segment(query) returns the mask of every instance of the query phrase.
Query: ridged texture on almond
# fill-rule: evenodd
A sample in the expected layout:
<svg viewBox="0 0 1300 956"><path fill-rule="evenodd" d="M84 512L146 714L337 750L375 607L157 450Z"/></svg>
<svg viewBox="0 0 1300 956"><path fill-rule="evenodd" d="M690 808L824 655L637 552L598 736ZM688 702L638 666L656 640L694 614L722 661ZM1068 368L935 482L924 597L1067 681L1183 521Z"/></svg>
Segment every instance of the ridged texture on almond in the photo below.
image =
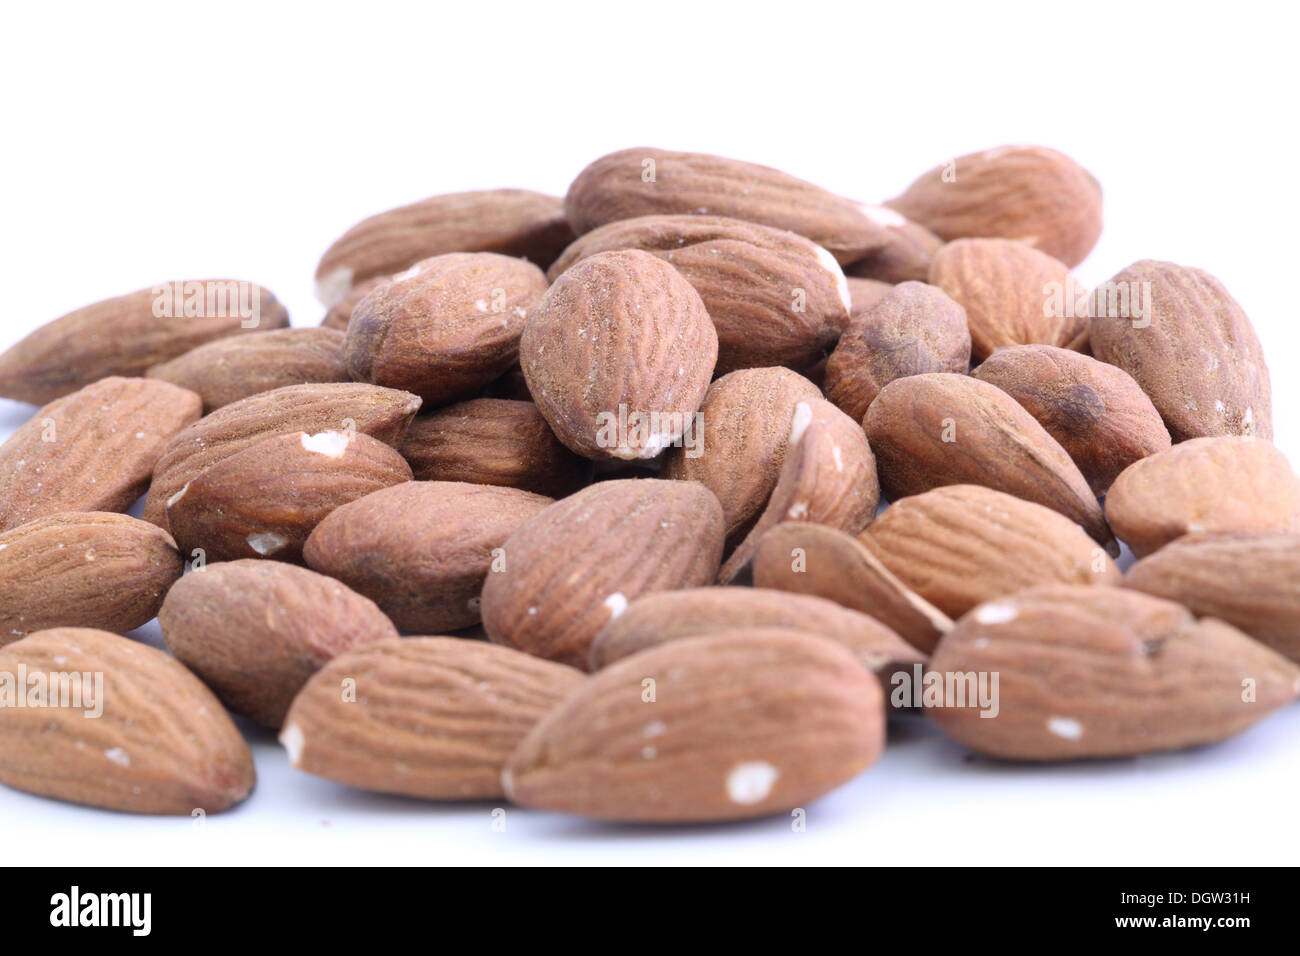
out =
<svg viewBox="0 0 1300 956"><path fill-rule="evenodd" d="M974 371L972 375L1005 391L1032 415L1072 458L1097 496L1103 496L1118 475L1133 462L1170 447L1171 439L1157 410L1138 384L1124 370L1070 350L1044 345L1004 347L993 354Z"/></svg>
<svg viewBox="0 0 1300 956"><path fill-rule="evenodd" d="M82 804L135 813L190 815L196 810L215 814L246 799L256 782L250 749L215 697L184 667L155 648L102 631L80 628L59 628L39 632L0 650L0 672L17 675L21 666L30 679L35 675L70 675L72 688L82 690L81 675L102 675L102 687L96 695L93 676L88 683L103 712L97 719L89 716L97 707L0 707L0 783L31 793Z"/></svg>
<svg viewBox="0 0 1300 956"><path fill-rule="evenodd" d="M756 587L817 596L870 616L892 629L912 646L929 652L953 623L945 614L915 593L881 563L857 538L836 529L804 523L786 523L769 530L760 541L753 565L753 579Z"/></svg>
<svg viewBox="0 0 1300 956"><path fill-rule="evenodd" d="M275 330L222 339L200 346L172 360L152 367L148 372L148 377L163 380L195 392L202 397L205 413L258 393L292 385L350 381L342 350L346 336L337 330L326 328L294 328Z"/></svg>
<svg viewBox="0 0 1300 956"><path fill-rule="evenodd" d="M1039 343L1081 350L1087 348L1089 321L1085 315L1075 315L1075 298L1071 293L1077 286L1065 264L1022 243L1000 239L963 239L946 244L935 256L928 279L964 308L969 322L973 356L979 361L1005 346Z"/></svg>
<svg viewBox="0 0 1300 956"><path fill-rule="evenodd" d="M456 481L518 488L555 498L562 497L589 483L591 463L568 450L556 437L533 402L480 397L415 418L399 447L419 481Z"/></svg>
<svg viewBox="0 0 1300 956"><path fill-rule="evenodd" d="M1135 564L1126 574L1123 583L1127 587L1180 603L1199 617L1210 617L1225 621L1291 659L1300 663L1300 534L1288 533L1192 535L1173 542Z"/></svg>
<svg viewBox="0 0 1300 956"><path fill-rule="evenodd" d="M893 287L871 308L853 319L828 360L825 375L826 396L858 423L881 388L895 379L911 375L939 372L966 373L970 366L971 339L965 310L939 289L921 282L907 281Z"/></svg>
<svg viewBox="0 0 1300 956"><path fill-rule="evenodd" d="M789 445L779 479L760 518L720 569L719 582L725 584L736 579L752 558L765 531L782 522L810 522L857 534L874 519L881 496L874 455L862 430L857 423L823 398L797 403L792 420Z"/></svg>
<svg viewBox="0 0 1300 956"><path fill-rule="evenodd" d="M971 485L950 485L895 501L858 539L907 586L954 619L979 604L1027 588L1049 584L1118 585L1121 575L1113 560L1077 524L1048 508L987 488Z"/></svg>
<svg viewBox="0 0 1300 956"><path fill-rule="evenodd" d="M398 636L396 629L374 603L331 578L303 568L272 561L244 560L209 565L185 576L171 588L158 615L167 649L215 691L227 707L271 728L279 728L294 696L313 673L337 655L361 644Z"/></svg>
<svg viewBox="0 0 1300 956"><path fill-rule="evenodd" d="M310 567L338 579L375 601L403 631L422 633L455 630L480 622L480 592L499 549L519 526L553 502L549 498L516 489L451 482L409 482L371 495L337 509L319 525L306 544L305 557Z"/></svg>
<svg viewBox="0 0 1300 956"><path fill-rule="evenodd" d="M995 237L1023 242L1071 266L1080 264L1096 244L1102 230L1102 193L1097 181L1071 158L1049 148L1034 146L1006 146L963 156L927 172L887 205L948 241L969 237Z"/></svg>
<svg viewBox="0 0 1300 956"><path fill-rule="evenodd" d="M288 326L287 311L266 288L233 280L199 280L195 282L165 283L86 306L41 326L0 355L0 396L42 405L108 376L142 376L150 367L183 354L204 343L223 337ZM201 312L184 312L188 301ZM164 311L162 316L155 315L155 303ZM256 325L245 329L244 322L252 323L256 312Z"/></svg>
<svg viewBox="0 0 1300 956"><path fill-rule="evenodd" d="M0 532L42 516L69 511L125 511L147 488L156 464L176 435L200 418L202 402L196 394L163 382L115 377L104 379L44 406L0 446Z"/></svg>
<svg viewBox="0 0 1300 956"><path fill-rule="evenodd" d="M382 489L412 480L412 470L400 454L388 445L362 433L324 432L313 435L302 432L273 436L221 460L192 479L167 509L168 524L185 554L201 548L209 562L261 557L300 561L304 544L317 524L338 507Z"/></svg>
<svg viewBox="0 0 1300 956"><path fill-rule="evenodd" d="M1226 436L1188 440L1133 464L1116 479L1106 498L1106 513L1116 533L1139 558L1186 534L1202 532L1263 532L1300 530L1300 482L1283 453L1268 441Z"/></svg>
<svg viewBox="0 0 1300 956"><path fill-rule="evenodd" d="M716 380L708 389L701 410L703 430L694 436L700 444L695 448L671 448L664 455L661 477L699 481L711 490L722 504L729 544L736 544L756 521L777 483L785 459L795 407L799 402L820 399L818 387L799 374L784 367L738 370Z"/></svg>
<svg viewBox="0 0 1300 956"><path fill-rule="evenodd" d="M1095 539L1117 554L1100 507L1087 481L1066 452L1023 407L999 388L968 376L940 373L898 379L883 388L862 423L877 457L881 483L890 501L946 485L974 484L999 490L1056 510L1081 526Z"/></svg>
<svg viewBox="0 0 1300 956"><path fill-rule="evenodd" d="M908 281L926 281L933 257L943 245L943 240L927 229L887 207L879 206L866 206L866 211L877 223L886 227L887 245L865 258L852 264L849 269L853 275L866 280L879 280L890 284Z"/></svg>
<svg viewBox="0 0 1300 956"><path fill-rule="evenodd" d="M843 645L855 654L864 667L884 676L898 666L925 662L925 656L876 619L815 596L751 587L707 587L650 594L638 600L599 633L591 646L590 665L593 672L648 648L674 640L742 628L788 628L818 635Z"/></svg>
<svg viewBox="0 0 1300 956"><path fill-rule="evenodd" d="M840 267L826 251L800 235L739 220L713 216L675 215L641 217L609 223L578 238L549 270L552 281L577 262L601 252L634 249L650 252L673 265L700 295L719 335L718 372L782 364L797 368L815 362L831 346L848 319L850 304L848 287Z"/></svg>
<svg viewBox="0 0 1300 956"><path fill-rule="evenodd" d="M357 284L371 277L393 275L424 259L455 252L490 252L526 258L545 269L574 237L564 217L561 199L522 189L498 189L441 195L374 215L355 225L331 245L322 257L316 271L317 296L327 307L337 304Z"/></svg>
<svg viewBox="0 0 1300 956"><path fill-rule="evenodd" d="M894 284L878 280L855 277L850 275L845 278L849 288L851 304L849 325L854 320L870 311L878 303L894 288Z"/></svg>
<svg viewBox="0 0 1300 956"><path fill-rule="evenodd" d="M939 674L998 674L996 718L982 718L980 709L945 695L945 707L927 707L927 713L945 732L981 753L1005 759L1042 761L1126 756L1207 744L1232 736L1294 700L1300 687L1300 668L1225 623L1209 620L1198 622L1182 606L1123 589L1057 586L1029 591L980 606L962 619L940 644L931 660L930 671Z"/></svg>
<svg viewBox="0 0 1300 956"><path fill-rule="evenodd" d="M88 512L47 515L0 534L0 646L37 631L57 627L86 627L121 633L142 626L154 617L168 588L182 574L183 562L170 535L151 524L120 514Z"/></svg>
<svg viewBox="0 0 1300 956"><path fill-rule="evenodd" d="M343 332L347 331L352 313L361 300L372 291L389 280L389 276L375 276L355 284L339 301L329 307L320 323L321 327L333 329Z"/></svg>
<svg viewBox="0 0 1300 956"><path fill-rule="evenodd" d="M527 732L584 681L581 671L500 646L451 637L413 637L377 642L339 656L314 675L294 701L281 736L293 765L300 770L365 790L431 799L467 800L502 797L501 774L508 758ZM341 689L348 680L355 689L355 699L345 699Z"/></svg>
<svg viewBox="0 0 1300 956"><path fill-rule="evenodd" d="M529 733L508 762L504 780L507 797L518 804L603 819L664 823L751 818L801 807L854 777L877 760L884 743L883 701L879 683L846 648L824 639L789 630L749 628L675 641L615 663L586 681Z"/></svg>
<svg viewBox="0 0 1300 956"><path fill-rule="evenodd" d="M346 353L348 367L353 379L414 392L433 405L471 396L514 366L518 360L518 345L528 310L548 288L544 273L533 264L517 258L490 253L453 253L423 260L376 288L356 305L347 330Z"/></svg>
<svg viewBox="0 0 1300 956"><path fill-rule="evenodd" d="M680 214L718 216L739 219L797 233L828 249L840 263L852 263L885 246L890 240L886 229L871 218L862 205L782 172L764 166L710 155L639 147L608 154L587 166L572 183L565 200L566 214L576 233L580 235L611 222L643 216ZM647 181L651 168L647 161L653 161L653 181Z"/></svg>
<svg viewBox="0 0 1300 956"><path fill-rule="evenodd" d="M560 441L577 453L593 459L649 459L683 436L707 391L717 357L717 334L698 293L670 264L648 253L636 250L599 253L578 263L560 277L528 315L520 346L520 359L530 393ZM641 429L635 416L646 416Z"/></svg>
<svg viewBox="0 0 1300 956"><path fill-rule="evenodd" d="M360 383L337 383L291 386L258 394L222 408L174 436L157 462L142 517L165 528L167 502L190 481L217 462L274 435L356 429L396 448L422 401L413 394Z"/></svg>
<svg viewBox="0 0 1300 956"><path fill-rule="evenodd" d="M1095 357L1125 370L1138 382L1163 417L1174 441L1217 435L1252 435L1270 440L1273 436L1270 377L1263 351L1249 318L1221 282L1203 270L1145 259L1130 266L1093 291L1090 339ZM1143 316L1137 316L1136 298L1143 302Z"/></svg>
<svg viewBox="0 0 1300 956"><path fill-rule="evenodd" d="M503 549L504 570L489 573L481 595L484 626L491 640L584 669L588 664L589 645L599 631L635 599L650 592L702 586L711 583L721 560L724 530L722 510L715 496L699 483L654 479L605 480L553 504L526 521L506 540Z"/></svg>

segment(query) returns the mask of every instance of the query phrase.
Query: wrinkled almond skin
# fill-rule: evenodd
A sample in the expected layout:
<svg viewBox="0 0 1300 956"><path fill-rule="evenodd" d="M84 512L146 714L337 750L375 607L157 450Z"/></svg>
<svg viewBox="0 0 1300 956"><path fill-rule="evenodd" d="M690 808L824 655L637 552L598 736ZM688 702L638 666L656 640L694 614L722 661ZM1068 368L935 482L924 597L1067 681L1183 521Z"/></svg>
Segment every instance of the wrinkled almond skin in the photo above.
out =
<svg viewBox="0 0 1300 956"><path fill-rule="evenodd" d="M58 627L86 627L122 634L145 624L155 616L167 590L182 574L183 562L170 535L153 525L124 515L98 512L78 512L47 515L0 534L0 647L40 630Z"/></svg>
<svg viewBox="0 0 1300 956"><path fill-rule="evenodd" d="M1100 498L1118 475L1133 462L1170 447L1171 439L1156 408L1137 383L1124 370L1073 351L1045 345L1026 345L998 349L971 374L1003 390L1024 407L1067 452Z"/></svg>
<svg viewBox="0 0 1300 956"><path fill-rule="evenodd" d="M891 284L909 281L926 281L933 258L943 244L943 240L927 229L884 206L867 207L868 215L886 228L887 240L886 245L866 258L852 264L849 269L852 275L868 280L879 280Z"/></svg>
<svg viewBox="0 0 1300 956"><path fill-rule="evenodd" d="M1296 662L1300 662L1300 533L1262 533L1191 535L1179 539L1133 565L1125 575L1124 586L1182 604L1199 617L1210 617L1226 622Z"/></svg>
<svg viewBox="0 0 1300 956"><path fill-rule="evenodd" d="M548 288L543 271L525 260L492 253L452 253L420 261L376 288L355 306L348 326L345 351L349 372L355 380L411 391L433 405L471 396L516 365L526 312Z"/></svg>
<svg viewBox="0 0 1300 956"><path fill-rule="evenodd" d="M520 359L529 391L559 440L576 453L595 460L653 458L683 435L704 398L717 358L717 333L698 293L669 263L641 250L602 252L581 261L561 275L528 314L520 346ZM635 428L634 414L649 417L644 429Z"/></svg>
<svg viewBox="0 0 1300 956"><path fill-rule="evenodd" d="M350 381L342 350L346 337L339 331L326 328L293 328L260 332L217 340L198 347L172 360L152 367L148 372L148 377L166 381L199 394L203 401L205 413L258 393L292 385Z"/></svg>
<svg viewBox="0 0 1300 956"><path fill-rule="evenodd" d="M1300 482L1283 453L1265 440L1225 436L1188 440L1139 461L1119 475L1106 497L1106 512L1114 530L1139 558L1151 553L1177 538L1189 533L1300 531Z"/></svg>
<svg viewBox="0 0 1300 956"><path fill-rule="evenodd" d="M552 281L577 262L599 252L633 249L649 252L672 264L698 292L716 328L719 338L717 372L723 373L737 369L781 365L799 368L815 362L828 350L847 321L851 303L844 275L831 255L801 235L740 220L698 215L643 216L609 223L578 238L548 271Z"/></svg>
<svg viewBox="0 0 1300 956"><path fill-rule="evenodd" d="M699 483L656 479L605 480L551 505L521 524L503 545L504 570L489 572L482 594L482 619L490 640L583 669L588 665L589 645L599 631L637 597L656 591L702 586L712 582L721 560L724 530L721 506L711 492Z"/></svg>
<svg viewBox="0 0 1300 956"><path fill-rule="evenodd" d="M202 679L230 709L271 728L279 728L294 696L314 672L335 656L361 644L399 636L389 619L369 600L330 578L304 568L273 561L243 560L209 565L182 578L171 588L158 615L167 649Z"/></svg>
<svg viewBox="0 0 1300 956"><path fill-rule="evenodd" d="M1216 435L1250 435L1271 440L1273 436L1270 376L1260 343L1248 316L1219 280L1203 270L1145 259L1131 265L1092 292L1090 338L1095 356L1128 372L1147 393L1165 421L1174 442ZM1142 317L1135 316L1134 293L1145 303ZM1129 291L1127 310L1120 293Z"/></svg>
<svg viewBox="0 0 1300 956"><path fill-rule="evenodd" d="M901 378L885 386L871 405L863 424L878 460L881 483L890 501L946 485L977 483L1054 509L1083 527L1097 541L1112 549L1114 544L1097 501L1083 475L1065 451L1022 406L999 388L968 376L940 373Z"/></svg>
<svg viewBox="0 0 1300 956"><path fill-rule="evenodd" d="M151 473L171 441L201 416L201 402L197 394L163 382L115 377L103 379L43 407L0 446L0 531L9 530L41 516L68 511L124 512L149 486Z"/></svg>
<svg viewBox="0 0 1300 956"><path fill-rule="evenodd" d="M280 736L296 769L365 790L439 800L488 799L502 796L501 775L508 757L532 727L585 680L576 669L484 642L448 637L411 637L375 642L340 655L315 674L295 698ZM356 700L345 701L340 691L345 681L354 681Z"/></svg>
<svg viewBox="0 0 1300 956"><path fill-rule="evenodd" d="M308 540L304 555L311 568L336 578L373 600L404 631L422 633L445 631L471 626L480 622L480 593L496 553L521 524L552 503L551 499L517 489L452 482L419 481L396 486L342 506L322 521Z"/></svg>
<svg viewBox="0 0 1300 956"><path fill-rule="evenodd" d="M947 241L970 237L990 237L1020 241L1072 267L1083 261L1098 241L1102 226L1102 192L1096 180L1072 159L1057 151L1039 146L1007 146L961 156L924 174L887 205Z"/></svg>
<svg viewBox="0 0 1300 956"><path fill-rule="evenodd" d="M873 279L866 279L850 275L845 278L849 288L851 304L850 315L850 324L854 320L870 311L894 288L895 284Z"/></svg>
<svg viewBox="0 0 1300 956"><path fill-rule="evenodd" d="M360 282L352 287L343 298L328 308L320 323L321 327L337 330L346 333L352 313L361 300L372 291L389 280L389 276L375 276Z"/></svg>
<svg viewBox="0 0 1300 956"><path fill-rule="evenodd" d="M255 395L222 408L175 435L157 462L141 517L167 528L166 505L186 484L219 461L275 435L354 429L397 447L422 401L415 394L359 383L338 383L291 386Z"/></svg>
<svg viewBox="0 0 1300 956"><path fill-rule="evenodd" d="M883 699L878 680L846 648L825 639L790 630L749 628L671 642L615 663L584 682L528 734L509 760L503 780L507 797L521 805L603 819L662 823L753 818L801 807L854 777L876 761L884 745ZM647 702L645 681L652 681L653 699Z"/></svg>
<svg viewBox="0 0 1300 956"><path fill-rule="evenodd" d="M558 499L588 484L592 464L568 450L556 437L533 402L482 397L440 409L414 419L399 448L411 466L416 479L426 481L456 481L518 488Z"/></svg>
<svg viewBox="0 0 1300 956"><path fill-rule="evenodd" d="M330 246L321 259L316 271L317 297L328 307L341 302L355 285L373 277L393 275L425 259L454 252L489 252L525 258L545 269L573 238L559 199L523 189L497 189L441 195L374 215L356 224Z"/></svg>
<svg viewBox="0 0 1300 956"><path fill-rule="evenodd" d="M1075 523L1046 507L976 485L951 485L897 500L858 539L907 586L955 620L980 603L1028 588L1048 584L1117 585L1122 575L1110 556Z"/></svg>
<svg viewBox="0 0 1300 956"><path fill-rule="evenodd" d="M20 666L32 674L102 675L102 715L92 720L85 709L66 707L0 707L0 783L41 796L126 812L191 816L197 811L216 814L244 800L255 786L255 772L249 748L213 694L181 664L152 647L103 631L81 628L59 628L41 631L0 650L0 671L16 675Z"/></svg>
<svg viewBox="0 0 1300 956"><path fill-rule="evenodd" d="M971 340L965 310L937 287L909 280L891 288L874 307L853 319L826 364L825 383L826 397L859 423L881 388L897 378L932 372L966 373L970 366Z"/></svg>
<svg viewBox="0 0 1300 956"><path fill-rule="evenodd" d="M198 280L194 282L165 283L89 305L45 324L0 355L0 397L41 405L70 394L101 379L114 376L131 377L143 375L151 367L181 355L211 340L289 326L287 312L268 289L234 280ZM208 291L213 295L213 315L181 315L190 289L206 304ZM240 314L240 302L247 305L248 318ZM155 303L164 313L155 316ZM248 294L241 300L240 287Z"/></svg>
<svg viewBox="0 0 1300 956"><path fill-rule="evenodd" d="M711 155L639 147L608 154L588 165L571 184L564 203L568 219L578 236L615 221L650 215L708 215L739 219L793 232L809 239L831 252L841 264L854 262L886 246L890 238L885 227L876 222L863 206L782 172L764 166Z"/></svg>
<svg viewBox="0 0 1300 956"><path fill-rule="evenodd" d="M945 706L927 706L927 714L947 733L978 752L1008 760L1047 761L1128 756L1214 743L1240 732L1294 700L1300 687L1300 668L1228 625L1211 619L1198 622L1181 606L1129 590L1057 586L1028 591L976 607L945 636L931 659L930 670L939 674L998 673L997 716L981 718L981 710L944 695Z"/></svg>

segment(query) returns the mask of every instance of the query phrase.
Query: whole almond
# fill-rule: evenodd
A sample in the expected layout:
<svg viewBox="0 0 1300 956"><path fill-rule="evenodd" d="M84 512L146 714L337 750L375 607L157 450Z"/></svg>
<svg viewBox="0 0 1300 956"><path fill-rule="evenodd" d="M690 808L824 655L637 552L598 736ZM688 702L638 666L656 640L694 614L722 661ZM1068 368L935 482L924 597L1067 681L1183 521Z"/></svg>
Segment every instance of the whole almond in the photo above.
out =
<svg viewBox="0 0 1300 956"><path fill-rule="evenodd" d="M209 565L182 578L169 590L158 617L167 649L211 687L228 708L271 728L279 728L293 698L311 674L335 656L360 644L398 636L390 620L369 600L331 578L300 567L272 561L242 560Z"/></svg>
<svg viewBox="0 0 1300 956"><path fill-rule="evenodd" d="M363 298L380 285L389 281L389 276L373 276L356 284L338 301L328 308L320 323L321 327L333 329L343 332L347 331L352 313Z"/></svg>
<svg viewBox="0 0 1300 956"><path fill-rule="evenodd" d="M488 799L502 796L501 773L510 754L532 727L584 681L581 671L506 648L476 641L444 637L413 637L373 642L338 656L315 674L294 700L280 736L294 768L361 789L431 799ZM339 690L348 681L357 690L355 700L345 700Z"/></svg>
<svg viewBox="0 0 1300 956"><path fill-rule="evenodd" d="M491 640L584 669L588 664L589 645L599 631L638 597L656 591L702 586L712 582L721 560L724 530L721 506L711 492L698 482L637 479L602 481L551 505L522 523L503 544L500 570L489 573L482 593L482 621Z"/></svg>
<svg viewBox="0 0 1300 956"><path fill-rule="evenodd" d="M1116 534L1141 558L1184 534L1205 532L1259 532L1300 530L1300 482L1283 453L1266 440L1224 436L1188 440L1134 463L1115 480L1106 498L1106 513Z"/></svg>
<svg viewBox="0 0 1300 956"><path fill-rule="evenodd" d="M863 279L878 280L891 284L909 281L926 281L933 257L943 245L943 241L931 231L885 206L866 206L866 210L869 216L886 229L887 240L883 247L848 267L851 274Z"/></svg>
<svg viewBox="0 0 1300 956"><path fill-rule="evenodd" d="M1209 620L1198 622L1180 605L1123 589L1057 586L1031 590L979 606L959 621L934 651L929 669L938 676L998 674L996 715L987 720L981 708L961 705L955 693L945 692L944 706L927 707L927 714L947 733L978 752L1005 759L1042 761L1125 756L1202 745L1231 737L1296 699L1300 686L1300 668L1225 623Z"/></svg>
<svg viewBox="0 0 1300 956"><path fill-rule="evenodd" d="M371 599L403 630L419 633L447 631L477 624L480 620L480 593L490 570L506 558L500 548L521 524L551 503L551 499L517 489L441 481L403 483L342 506L325 518L308 539L304 555L310 567L340 580Z"/></svg>
<svg viewBox="0 0 1300 956"><path fill-rule="evenodd" d="M1174 441L1217 435L1249 435L1269 439L1273 436L1269 371L1260 344L1249 318L1221 282L1203 270L1145 259L1131 265L1092 292L1090 338L1096 358L1122 368L1136 380L1160 412Z"/></svg>
<svg viewBox="0 0 1300 956"><path fill-rule="evenodd" d="M883 700L879 684L848 649L824 639L789 630L751 628L670 642L615 663L581 684L527 735L509 760L502 780L507 797L522 805L604 819L653 822L678 822L751 818L799 808L852 778L875 762L884 746Z"/></svg>
<svg viewBox="0 0 1300 956"><path fill-rule="evenodd" d="M558 438L574 452L595 459L650 459L675 442L681 441L706 393L717 356L717 334L698 293L670 264L644 251L603 252L583 260L561 275L529 313L520 345L520 359L530 393Z"/></svg>
<svg viewBox="0 0 1300 956"><path fill-rule="evenodd" d="M41 796L127 812L192 816L223 811L247 798L255 783L255 772L249 748L211 691L179 663L156 649L107 632L82 628L59 628L42 631L0 649L0 673L26 676L25 705L0 707L0 783ZM76 692L90 688L93 704L84 696L80 706L62 706L48 690L44 706L31 706L31 687L37 680L51 681L55 675L66 675L60 687L72 690L71 702L76 704Z"/></svg>
<svg viewBox="0 0 1300 956"><path fill-rule="evenodd" d="M151 524L124 515L95 512L50 514L0 534L0 646L37 631L58 627L86 627L121 633L140 627L154 618L168 588L182 574L183 562L170 535Z"/></svg>
<svg viewBox="0 0 1300 956"><path fill-rule="evenodd" d="M8 530L42 516L69 511L125 511L149 486L150 476L168 444L201 415L201 402L197 394L164 382L116 377L104 379L44 406L0 446L0 531Z"/></svg>

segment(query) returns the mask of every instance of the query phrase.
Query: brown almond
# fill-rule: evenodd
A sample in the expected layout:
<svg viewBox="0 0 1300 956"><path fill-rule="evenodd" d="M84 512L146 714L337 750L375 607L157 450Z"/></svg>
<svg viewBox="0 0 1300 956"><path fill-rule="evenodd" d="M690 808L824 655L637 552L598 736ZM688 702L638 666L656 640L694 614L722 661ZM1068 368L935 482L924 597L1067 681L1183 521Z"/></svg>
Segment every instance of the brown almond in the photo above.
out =
<svg viewBox="0 0 1300 956"><path fill-rule="evenodd" d="M885 206L864 206L867 214L886 229L887 240L884 246L867 257L852 264L849 268L851 274L863 279L878 280L891 284L909 281L926 281L933 258L943 244L943 240L927 229Z"/></svg>
<svg viewBox="0 0 1300 956"><path fill-rule="evenodd" d="M355 284L338 302L328 308L320 323L321 327L346 332L353 312L361 300L372 291L389 280L389 276L375 276Z"/></svg>
<svg viewBox="0 0 1300 956"><path fill-rule="evenodd" d="M894 284L878 280L861 278L848 275L845 280L849 288L851 305L850 310L849 325L854 320L870 311L878 303L894 288Z"/></svg>

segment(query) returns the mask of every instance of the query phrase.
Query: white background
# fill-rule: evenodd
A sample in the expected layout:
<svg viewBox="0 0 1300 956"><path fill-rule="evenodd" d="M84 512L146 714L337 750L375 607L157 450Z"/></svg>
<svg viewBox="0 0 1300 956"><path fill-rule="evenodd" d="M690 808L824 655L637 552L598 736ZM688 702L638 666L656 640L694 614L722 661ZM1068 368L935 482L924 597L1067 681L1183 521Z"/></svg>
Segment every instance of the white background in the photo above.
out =
<svg viewBox="0 0 1300 956"><path fill-rule="evenodd" d="M532 3L232 4L210 6L9 4L0 24L1 256L5 269L0 348L68 309L165 279L224 273L265 283L287 304L296 325L315 325L323 311L311 296L315 262L331 240L362 216L437 193L507 185L561 193L586 162L616 148L645 145L709 152L766 163L865 201L890 198L924 170L958 154L1008 143L1044 143L1075 156L1104 184L1106 231L1077 276L1090 285L1147 256L1207 268L1221 278L1253 318L1274 370L1276 442L1300 464L1300 383L1290 367L1299 342L1293 296L1300 211L1295 164L1296 59L1285 4L894 4ZM8 860L59 863L824 863L915 864L1294 863L1300 846L1296 816L1300 706L1231 742L1197 752L1093 765L1016 768L971 759L914 719L891 727L891 747L878 766L808 810L807 832L795 833L784 818L728 827L621 828L510 809L505 833L491 831L491 804L448 807L358 793L290 771L270 736L253 733L260 783L245 806L195 827L190 820L139 818L62 805L0 789L0 841ZM0 439L32 412L0 401Z"/></svg>

